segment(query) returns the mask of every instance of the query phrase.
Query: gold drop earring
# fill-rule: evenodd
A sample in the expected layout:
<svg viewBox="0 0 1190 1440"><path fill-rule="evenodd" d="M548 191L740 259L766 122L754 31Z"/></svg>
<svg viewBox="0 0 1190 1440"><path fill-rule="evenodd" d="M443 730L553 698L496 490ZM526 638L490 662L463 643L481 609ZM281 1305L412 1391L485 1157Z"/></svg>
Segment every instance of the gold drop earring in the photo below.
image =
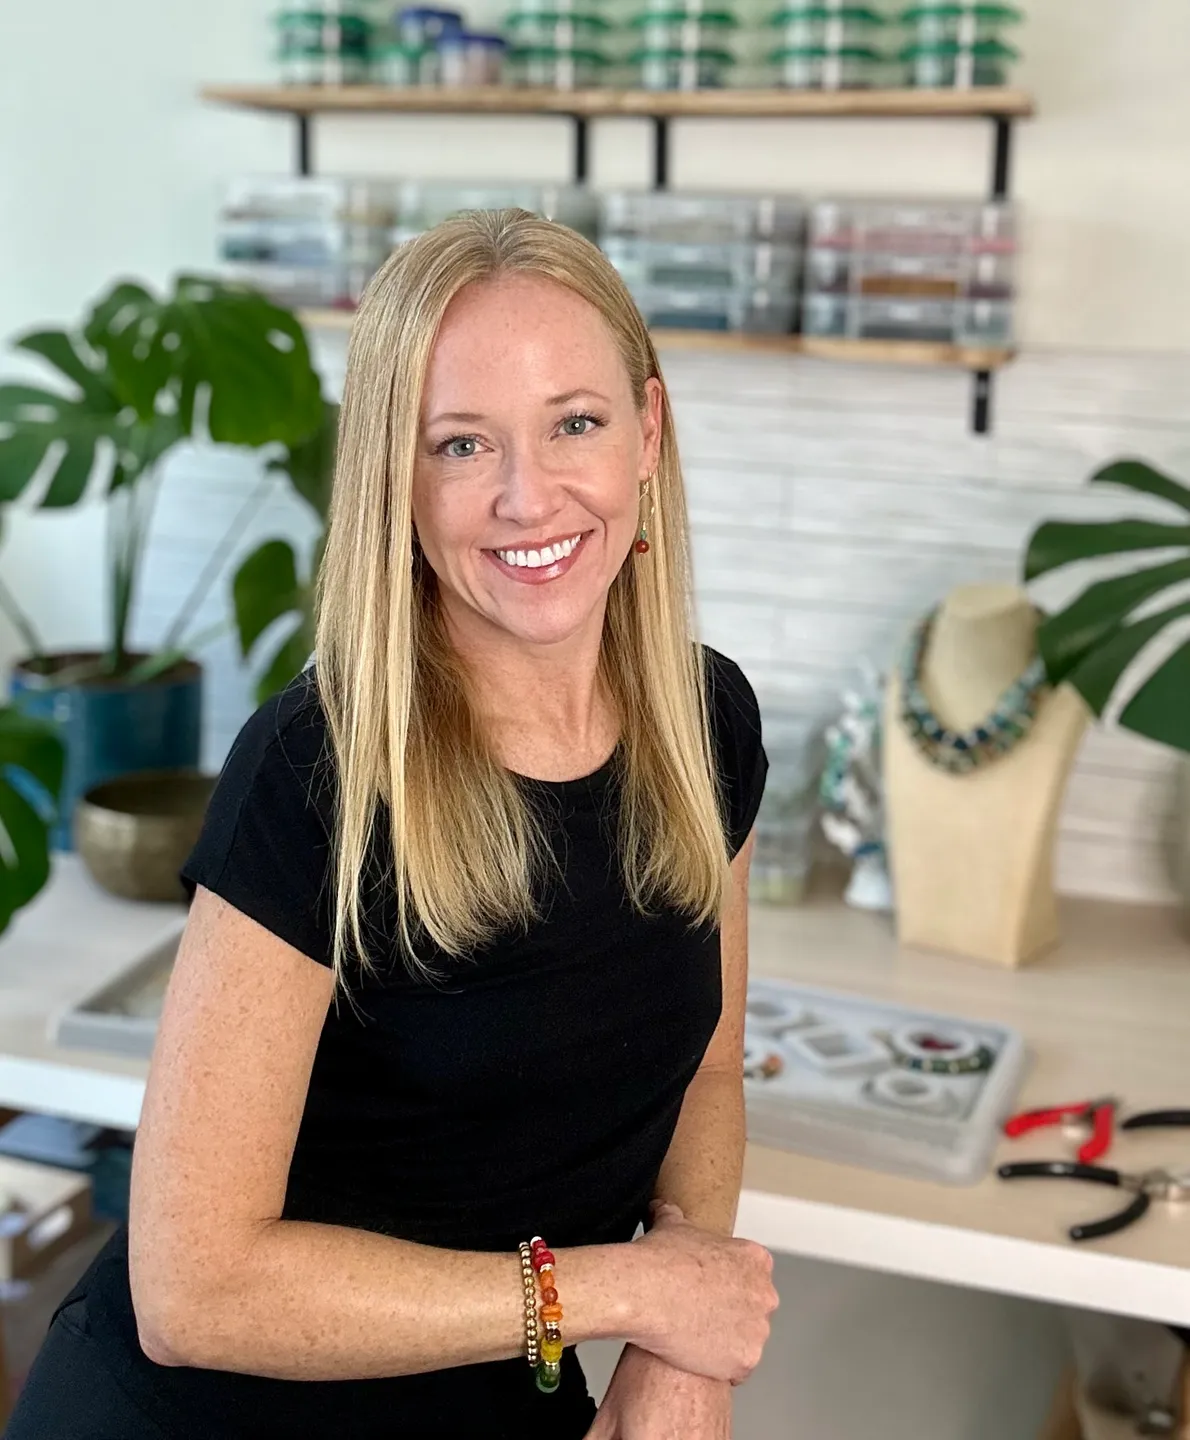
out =
<svg viewBox="0 0 1190 1440"><path fill-rule="evenodd" d="M640 498L642 502L648 499L648 511L642 515L638 539L634 542L634 549L637 554L646 554L650 548L648 539L647 522L653 511L653 501L649 491L653 476L651 476L646 479L641 488Z"/></svg>

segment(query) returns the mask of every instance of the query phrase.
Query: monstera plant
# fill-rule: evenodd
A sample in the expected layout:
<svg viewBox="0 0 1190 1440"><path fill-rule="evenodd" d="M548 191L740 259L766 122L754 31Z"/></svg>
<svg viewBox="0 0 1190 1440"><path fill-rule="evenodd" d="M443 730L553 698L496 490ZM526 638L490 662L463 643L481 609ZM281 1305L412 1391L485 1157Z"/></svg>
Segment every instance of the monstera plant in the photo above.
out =
<svg viewBox="0 0 1190 1440"><path fill-rule="evenodd" d="M339 407L324 401L322 426L307 441L291 448L287 459L274 467L287 473L295 491L322 522L307 563L300 562L294 546L287 540L275 539L264 542L241 563L233 579L233 603L242 656L257 669L256 695L260 702L286 685L305 665L314 646L314 588L325 542L325 525L333 474Z"/></svg>
<svg viewBox="0 0 1190 1440"><path fill-rule="evenodd" d="M1027 581L1079 561L1100 561L1132 554L1159 559L1092 582L1067 607L1045 619L1039 630L1040 648L1051 683L1067 682L1076 688L1096 715L1102 715L1135 661L1140 678L1118 714L1121 727L1190 754L1190 636L1178 642L1173 627L1190 616L1190 489L1143 462L1131 459L1114 462L1092 476L1090 484L1117 487L1169 503L1168 520L1129 518L1097 523L1045 522L1029 539L1023 567ZM1146 667L1143 656L1161 645L1160 662Z"/></svg>
<svg viewBox="0 0 1190 1440"><path fill-rule="evenodd" d="M55 390L22 382L0 385L0 502L17 500L37 477L45 477L36 503L46 510L74 506L88 493L107 499L109 620L106 649L95 661L105 674L142 677L184 654L181 643L202 595L193 595L166 633L163 652L137 664L130 655L128 637L152 509L163 462L178 445L196 440L251 447L299 444L319 429L324 415L319 380L311 364L304 332L295 316L254 291L184 275L167 298L157 298L139 284L121 282L101 299L77 330L42 330L19 337L13 347L53 366L62 381Z"/></svg>
<svg viewBox="0 0 1190 1440"><path fill-rule="evenodd" d="M136 283L120 282L104 295L75 329L34 331L14 341L16 349L58 372L53 387L25 382L0 384L0 503L21 500L51 511L73 506L85 498L103 499L106 519L107 619L104 647L47 653L26 616L6 605L29 650L13 669L11 697L27 713L55 720L67 741L67 771L54 843L68 849L73 805L89 786L130 771L196 766L200 754L201 670L192 657L213 634L195 634L195 615L241 539L239 516L205 562L173 619L145 651L134 653L130 639L155 502L167 459L182 445L283 446L295 451L324 425L324 404L302 327L294 315L251 289L184 275L163 298Z"/></svg>

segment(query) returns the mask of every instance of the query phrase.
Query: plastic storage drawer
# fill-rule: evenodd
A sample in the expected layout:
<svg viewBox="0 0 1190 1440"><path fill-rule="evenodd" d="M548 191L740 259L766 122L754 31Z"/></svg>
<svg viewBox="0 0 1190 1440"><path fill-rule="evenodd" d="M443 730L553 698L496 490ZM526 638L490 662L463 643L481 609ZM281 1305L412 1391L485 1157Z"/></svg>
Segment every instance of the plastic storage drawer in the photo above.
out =
<svg viewBox="0 0 1190 1440"><path fill-rule="evenodd" d="M714 290L708 289L646 286L634 293L637 305L649 326L658 329L679 329L766 334L784 334L792 331L797 301L790 295L783 295L773 290L742 288Z"/></svg>
<svg viewBox="0 0 1190 1440"><path fill-rule="evenodd" d="M497 185L441 182L409 181L402 183L398 191L399 233L402 239L419 233L462 211L522 208L575 230L593 240L598 231L598 200L584 187L520 184Z"/></svg>
<svg viewBox="0 0 1190 1440"><path fill-rule="evenodd" d="M1013 306L1007 301L976 300L968 302L961 307L959 336L960 342L975 345L1006 346L1012 343L1013 323Z"/></svg>
<svg viewBox="0 0 1190 1440"><path fill-rule="evenodd" d="M890 254L859 252L853 256L852 291L866 297L890 297L952 300L960 297L966 285L967 258L960 250L953 253L929 254Z"/></svg>
<svg viewBox="0 0 1190 1440"><path fill-rule="evenodd" d="M746 242L712 245L687 245L610 236L605 239L603 248L630 287L646 285L665 287L722 289L746 286L766 286L789 292L796 287L799 270L799 253L794 246Z"/></svg>
<svg viewBox="0 0 1190 1440"><path fill-rule="evenodd" d="M810 292L805 295L802 302L802 332L809 336L845 336L849 334L852 309L852 300L845 294L836 294L820 292Z"/></svg>
<svg viewBox="0 0 1190 1440"><path fill-rule="evenodd" d="M956 338L960 306L954 301L905 299L861 299L855 302L852 334L862 339L907 340L953 342Z"/></svg>
<svg viewBox="0 0 1190 1440"><path fill-rule="evenodd" d="M276 302L291 308L302 307L349 307L357 300L368 275L361 275L354 286L350 281L346 269L338 265L300 267L232 262L220 265L220 274L227 280L251 286L260 290Z"/></svg>
<svg viewBox="0 0 1190 1440"><path fill-rule="evenodd" d="M670 192L609 191L603 195L600 216L601 234L605 237L616 235L687 244L717 244L753 240L769 240L796 243L800 238L804 222L804 206L792 196L742 196L685 194Z"/></svg>

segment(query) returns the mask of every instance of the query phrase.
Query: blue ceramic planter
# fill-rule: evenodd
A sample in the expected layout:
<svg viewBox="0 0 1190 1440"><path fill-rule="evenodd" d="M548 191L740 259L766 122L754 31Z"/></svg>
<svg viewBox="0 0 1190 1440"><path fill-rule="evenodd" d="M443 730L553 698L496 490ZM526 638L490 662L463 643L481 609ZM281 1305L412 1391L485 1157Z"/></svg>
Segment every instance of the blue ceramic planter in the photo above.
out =
<svg viewBox="0 0 1190 1440"><path fill-rule="evenodd" d="M25 663L14 667L10 688L11 699L24 713L55 722L66 748L66 768L59 819L50 837L55 850L73 849L72 824L76 802L90 787L124 774L148 770L197 768L200 754L202 691L202 670L196 663L186 662L147 684L131 686L117 680L62 685L56 682L54 673L42 674ZM86 655L53 656L54 668L65 669L94 658Z"/></svg>

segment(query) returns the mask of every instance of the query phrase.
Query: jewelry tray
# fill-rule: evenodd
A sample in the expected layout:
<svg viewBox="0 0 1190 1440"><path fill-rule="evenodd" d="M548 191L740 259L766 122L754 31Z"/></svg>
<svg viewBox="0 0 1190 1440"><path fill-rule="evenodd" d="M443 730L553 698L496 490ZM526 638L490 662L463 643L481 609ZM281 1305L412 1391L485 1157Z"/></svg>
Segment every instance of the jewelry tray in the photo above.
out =
<svg viewBox="0 0 1190 1440"><path fill-rule="evenodd" d="M975 1185L986 1173L1028 1064L1022 1035L1010 1028L780 981L755 979L748 986L745 1039L745 1087L749 1137L753 1142L838 1162L957 1185ZM898 1062L895 1036L911 1045L925 1039L937 1057L924 1063L939 1064L986 1049L987 1069L974 1073L923 1075ZM919 1060L930 1055L930 1049L917 1049Z"/></svg>
<svg viewBox="0 0 1190 1440"><path fill-rule="evenodd" d="M152 1053L166 987L175 960L181 931L156 944L128 968L96 990L73 1002L50 1022L51 1040L64 1047L100 1051L133 1058L148 1059Z"/></svg>

